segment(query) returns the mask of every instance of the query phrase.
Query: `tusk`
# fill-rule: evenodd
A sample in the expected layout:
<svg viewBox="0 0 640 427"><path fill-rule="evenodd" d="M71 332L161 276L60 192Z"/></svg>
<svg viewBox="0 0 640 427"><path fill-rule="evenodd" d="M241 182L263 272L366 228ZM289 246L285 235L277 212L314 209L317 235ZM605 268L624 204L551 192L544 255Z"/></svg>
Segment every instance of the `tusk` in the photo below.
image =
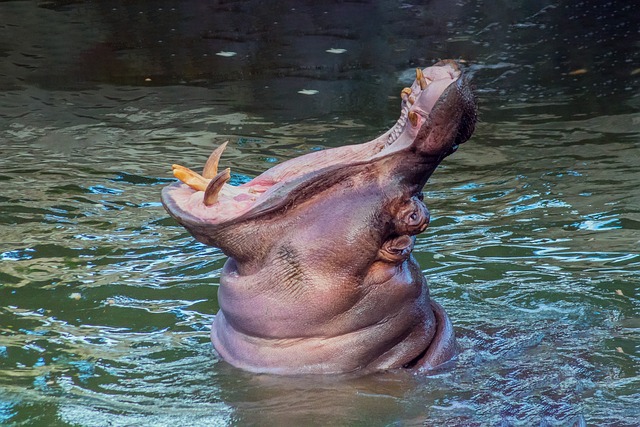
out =
<svg viewBox="0 0 640 427"><path fill-rule="evenodd" d="M213 178L211 180L206 188L203 201L206 206L210 206L217 202L219 194L222 189L224 185L230 178L230 168L226 168L226 169L219 173Z"/></svg>
<svg viewBox="0 0 640 427"><path fill-rule="evenodd" d="M409 110L408 117L413 127L416 127L418 123L418 114L414 111L410 111Z"/></svg>
<svg viewBox="0 0 640 427"><path fill-rule="evenodd" d="M401 92L400 97L401 95L401 99L404 99L412 93L411 88L405 87Z"/></svg>
<svg viewBox="0 0 640 427"><path fill-rule="evenodd" d="M416 80L417 80L419 84L421 89L424 90L427 86L428 85L427 81L424 76L422 71L420 68L416 68Z"/></svg>
<svg viewBox="0 0 640 427"><path fill-rule="evenodd" d="M180 165L174 164L172 167L174 176L181 181L186 184L193 189L197 191L204 191L209 183L209 180L203 177L197 173L190 169Z"/></svg>
<svg viewBox="0 0 640 427"><path fill-rule="evenodd" d="M221 156L229 141L225 141L225 142L213 151L209 157L203 169L202 176L205 178L210 179L214 177L218 174L218 164Z"/></svg>

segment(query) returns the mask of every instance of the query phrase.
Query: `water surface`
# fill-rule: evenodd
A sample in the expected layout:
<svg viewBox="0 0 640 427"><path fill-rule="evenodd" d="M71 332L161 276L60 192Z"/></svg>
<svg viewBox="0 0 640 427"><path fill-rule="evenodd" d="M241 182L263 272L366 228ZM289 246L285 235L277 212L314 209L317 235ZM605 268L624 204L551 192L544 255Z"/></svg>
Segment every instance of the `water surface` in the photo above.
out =
<svg viewBox="0 0 640 427"><path fill-rule="evenodd" d="M351 426L424 425L565 425L634 426L640 418L638 285L640 281L640 121L638 27L630 2L445 2L317 2L7 1L0 3L0 399L0 425L347 425ZM219 360L209 344L208 329L217 309L216 293L224 255L198 243L168 217L158 201L161 188L171 182L170 164L201 166L215 145L231 140L222 160L239 183L284 160L315 150L370 140L390 127L398 117L400 91L412 78L413 69L446 57L463 59L477 86L481 118L475 137L439 168L424 191L433 223L419 238L414 253L429 280L433 296L449 311L462 349L455 366L426 378L395 372L358 378L326 377L285 378L244 373Z"/></svg>

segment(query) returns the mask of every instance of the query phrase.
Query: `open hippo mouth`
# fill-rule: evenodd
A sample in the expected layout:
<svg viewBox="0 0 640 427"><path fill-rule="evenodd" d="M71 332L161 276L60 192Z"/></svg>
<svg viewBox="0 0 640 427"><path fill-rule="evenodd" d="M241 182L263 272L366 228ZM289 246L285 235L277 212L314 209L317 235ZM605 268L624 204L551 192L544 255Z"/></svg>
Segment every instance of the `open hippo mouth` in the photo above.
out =
<svg viewBox="0 0 640 427"><path fill-rule="evenodd" d="M181 181L163 189L162 200L166 210L200 242L221 248L229 258L221 275L218 296L220 308L212 327L212 341L219 354L231 364L252 371L288 374L303 373L334 373L377 370L405 366L431 368L451 358L455 352L453 331L444 310L430 299L426 282L411 254L416 235L428 226L429 214L420 191L439 163L472 135L476 121L476 104L472 91L455 62L445 60L423 70L417 69L415 83L401 91L401 116L388 132L369 142L310 153L275 166L241 186L229 185L230 170L217 171L219 160L226 143L212 153L201 174L174 164L173 173Z"/></svg>

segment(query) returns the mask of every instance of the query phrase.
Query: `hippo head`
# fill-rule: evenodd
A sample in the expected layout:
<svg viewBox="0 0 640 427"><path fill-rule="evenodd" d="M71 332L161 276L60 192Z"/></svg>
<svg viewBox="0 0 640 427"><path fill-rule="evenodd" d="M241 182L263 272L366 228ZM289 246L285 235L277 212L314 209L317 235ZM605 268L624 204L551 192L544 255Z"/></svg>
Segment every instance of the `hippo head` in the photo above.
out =
<svg viewBox="0 0 640 427"><path fill-rule="evenodd" d="M423 201L422 188L439 163L472 135L476 121L476 101L470 88L454 61L442 61L434 66L418 71L413 85L401 91L401 117L389 131L369 142L310 153L275 166L241 186L229 186L229 169L218 172L218 162L224 146L214 151L201 174L174 164L174 175L182 181L164 188L161 197L166 210L200 242L218 247L229 257L221 273L218 297L220 309L212 325L211 337L218 354L232 365L252 371L285 374L366 372L401 367L430 369L448 360L456 354L453 330L444 309L430 299L426 281L411 253L417 235L429 225L429 212Z"/></svg>

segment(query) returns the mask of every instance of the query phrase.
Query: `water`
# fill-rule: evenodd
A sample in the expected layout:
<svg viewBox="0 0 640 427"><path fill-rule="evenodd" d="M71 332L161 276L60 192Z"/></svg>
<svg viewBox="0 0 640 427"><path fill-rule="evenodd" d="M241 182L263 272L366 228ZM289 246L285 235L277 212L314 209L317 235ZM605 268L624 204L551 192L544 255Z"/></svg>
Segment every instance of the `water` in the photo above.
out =
<svg viewBox="0 0 640 427"><path fill-rule="evenodd" d="M633 426L640 417L638 284L640 267L640 122L638 24L629 2L433 2L426 6L397 2L315 4L311 2L117 2L8 1L0 3L0 418L0 425L345 425L354 426L423 425L500 426L563 425ZM432 294L450 312L462 351L454 367L424 378L397 371L359 378L325 377L282 378L241 372L216 359L207 331L217 309L216 292L224 257L217 249L201 246L166 215L159 202L159 190L171 181L170 164L201 166L213 147L227 139L231 142L223 158L238 183L279 162L313 150L368 140L390 127L397 119L400 92L415 66L425 66L444 56L465 59L476 83L482 120L473 139L443 164L425 189L433 220L413 251L430 281Z"/></svg>

